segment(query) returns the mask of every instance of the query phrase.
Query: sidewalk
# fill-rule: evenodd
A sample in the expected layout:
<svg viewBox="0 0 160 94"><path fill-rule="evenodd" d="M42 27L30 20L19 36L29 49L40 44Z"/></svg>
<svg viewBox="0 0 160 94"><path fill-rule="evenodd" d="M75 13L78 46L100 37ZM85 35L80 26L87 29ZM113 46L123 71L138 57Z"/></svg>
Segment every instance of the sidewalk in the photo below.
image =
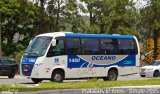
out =
<svg viewBox="0 0 160 94"><path fill-rule="evenodd" d="M19 92L16 94L128 94L129 91L131 93L132 92L135 94L137 93L138 91L138 94L151 94L151 92L157 91L156 92L152 94L158 94L160 93L160 85L147 85L145 86L124 86L120 87L104 88L89 88L73 89L61 89L45 90L41 91L29 92ZM133 91L130 90L132 89ZM135 91L136 93L134 93Z"/></svg>

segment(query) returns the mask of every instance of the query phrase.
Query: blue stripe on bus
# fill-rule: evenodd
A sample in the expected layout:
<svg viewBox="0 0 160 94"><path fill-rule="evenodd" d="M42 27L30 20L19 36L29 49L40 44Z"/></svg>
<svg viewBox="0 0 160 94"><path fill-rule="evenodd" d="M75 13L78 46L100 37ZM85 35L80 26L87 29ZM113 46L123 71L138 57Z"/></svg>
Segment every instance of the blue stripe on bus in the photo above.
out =
<svg viewBox="0 0 160 94"><path fill-rule="evenodd" d="M79 59L81 60L77 62L73 62L69 60L70 59L79 58L77 55L68 55L68 60L67 59L68 65L67 63L67 68L81 68L96 67L107 67L115 65L122 66L135 66L136 64L136 56L134 55L129 55L125 58L119 61L115 62L114 62L111 64L104 64L98 63L100 64L94 64L91 62L89 62L81 58Z"/></svg>
<svg viewBox="0 0 160 94"><path fill-rule="evenodd" d="M22 58L22 62L21 65L22 63L21 68L22 74L26 76L31 76L32 71L35 63L37 59L38 58ZM22 67L26 65L28 65L29 66L28 71L27 73L24 73L24 67Z"/></svg>
<svg viewBox="0 0 160 94"><path fill-rule="evenodd" d="M79 34L69 33L65 33L65 36L70 37L80 37L93 38L134 38L134 36L128 35L114 35L100 34Z"/></svg>

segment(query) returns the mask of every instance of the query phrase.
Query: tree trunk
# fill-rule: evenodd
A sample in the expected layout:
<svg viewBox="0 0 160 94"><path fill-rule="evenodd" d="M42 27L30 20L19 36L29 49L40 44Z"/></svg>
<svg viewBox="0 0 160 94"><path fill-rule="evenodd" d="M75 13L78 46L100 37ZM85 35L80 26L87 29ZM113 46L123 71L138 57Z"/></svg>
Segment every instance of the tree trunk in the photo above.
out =
<svg viewBox="0 0 160 94"><path fill-rule="evenodd" d="M90 27L93 23L93 14L90 10Z"/></svg>
<svg viewBox="0 0 160 94"><path fill-rule="evenodd" d="M57 1L58 3L57 15L56 20L56 27L55 32L58 32L59 30L59 19L60 7L60 1L59 0Z"/></svg>
<svg viewBox="0 0 160 94"><path fill-rule="evenodd" d="M100 34L104 34L105 32L104 27L105 25L104 24L100 24Z"/></svg>
<svg viewBox="0 0 160 94"><path fill-rule="evenodd" d="M40 10L40 17L39 30L39 34L45 33L45 25L44 22L45 24L44 15L44 8L45 10L44 6L45 0L40 0L40 7L41 5Z"/></svg>
<svg viewBox="0 0 160 94"><path fill-rule="evenodd" d="M2 55L2 43L1 30L1 25L2 27L1 22L0 20L0 58Z"/></svg>
<svg viewBox="0 0 160 94"><path fill-rule="evenodd" d="M154 30L154 60L156 60L157 59L158 47L157 48L158 44L158 31L156 30Z"/></svg>

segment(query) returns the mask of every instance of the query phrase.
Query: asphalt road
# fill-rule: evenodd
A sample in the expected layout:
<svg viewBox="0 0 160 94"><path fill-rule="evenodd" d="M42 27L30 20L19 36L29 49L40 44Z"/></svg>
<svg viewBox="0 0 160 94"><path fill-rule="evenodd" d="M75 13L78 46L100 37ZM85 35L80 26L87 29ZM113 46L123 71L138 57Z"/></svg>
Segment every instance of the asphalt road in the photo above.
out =
<svg viewBox="0 0 160 94"><path fill-rule="evenodd" d="M141 86L143 87L138 87L139 89L137 90L136 88L134 91L134 87L133 87L121 87L125 89L122 89L118 87L118 89L116 89L116 87L112 89L113 88L108 88L100 89L102 88L97 88L96 92L99 91L104 91L102 92L95 93L90 92L95 90L92 90L90 91L89 87L87 92L84 91L86 90L80 89L61 89L47 90L43 91L29 92L17 92L14 94L47 94L45 93L50 94L135 94L137 93L138 94L151 94L150 91L155 91L157 92L152 94L159 94L160 92L160 86L149 86L148 85L149 89L145 89L148 87ZM0 85L7 84L13 84L11 85L19 84L26 85L28 87L33 87L37 85L38 84L34 84L31 80L32 79L28 79L25 77L21 77L20 75L16 75L14 79L8 79L7 77L1 76L0 77ZM138 75L139 74L135 74L133 75L123 76L119 76L118 80L140 80L151 79L149 78L143 78ZM0 94L13 94L13 92L7 92L4 91L0 92ZM83 81L85 80L66 80L63 82ZM150 89L154 89L155 90L150 90ZM44 81L42 82L46 82L48 81ZM144 91L146 92L148 93L144 93ZM132 89L133 88L133 91L131 91ZM135 90L137 92L135 93Z"/></svg>
<svg viewBox="0 0 160 94"><path fill-rule="evenodd" d="M0 76L0 85L5 84L22 84L28 86L34 86L35 85L32 81L31 79L27 79L26 77L21 77L20 75L16 75L15 78L11 79L8 79L8 77L2 76ZM124 76L120 76L119 75L118 80L138 80L151 79L149 78L143 78L138 75L139 74L135 74L133 75ZM64 82L79 81L85 81L83 80L64 80ZM44 82L48 82L47 79L46 81L42 81Z"/></svg>

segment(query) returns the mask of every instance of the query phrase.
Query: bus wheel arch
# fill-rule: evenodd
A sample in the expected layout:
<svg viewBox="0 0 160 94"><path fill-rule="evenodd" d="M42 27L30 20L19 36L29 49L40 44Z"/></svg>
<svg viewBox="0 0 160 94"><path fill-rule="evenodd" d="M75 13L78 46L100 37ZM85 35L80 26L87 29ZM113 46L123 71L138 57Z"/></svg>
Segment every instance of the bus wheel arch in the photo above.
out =
<svg viewBox="0 0 160 94"><path fill-rule="evenodd" d="M109 69L108 72L107 77L103 77L103 80L106 81L116 81L118 77L118 68L114 67L113 67Z"/></svg>
<svg viewBox="0 0 160 94"><path fill-rule="evenodd" d="M63 81L65 77L65 73L64 69L60 68L57 68L53 70L51 76L51 81L56 82L63 82Z"/></svg>

